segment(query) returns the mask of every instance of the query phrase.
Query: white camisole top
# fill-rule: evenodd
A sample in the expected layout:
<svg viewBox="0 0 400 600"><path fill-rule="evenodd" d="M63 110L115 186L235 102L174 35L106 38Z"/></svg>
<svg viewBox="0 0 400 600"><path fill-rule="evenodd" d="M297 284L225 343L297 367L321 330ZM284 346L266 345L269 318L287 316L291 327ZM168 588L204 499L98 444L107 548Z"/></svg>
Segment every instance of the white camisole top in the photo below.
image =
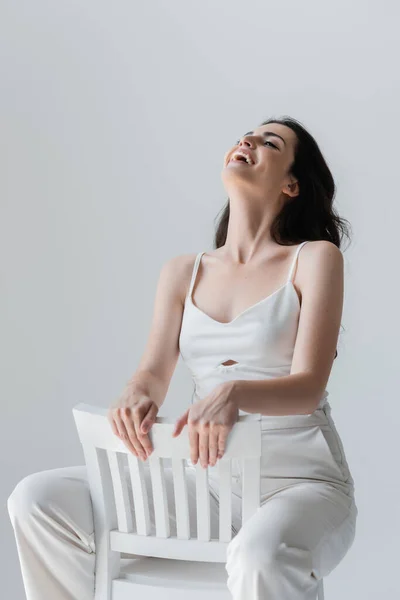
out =
<svg viewBox="0 0 400 600"><path fill-rule="evenodd" d="M192 403L205 397L221 382L236 379L266 379L283 376L290 374L300 312L300 302L292 280L298 256L301 249L308 241L304 241L298 246L285 284L270 295L244 310L230 322L220 322L214 319L195 306L192 300L192 293L198 269L203 252L198 253L195 260L190 284L185 302L179 338L179 349L183 360L191 373L194 384ZM326 403L329 392L325 390L318 405L319 409ZM229 360L237 361L233 364L222 365ZM239 410L240 415L250 414L245 411Z"/></svg>

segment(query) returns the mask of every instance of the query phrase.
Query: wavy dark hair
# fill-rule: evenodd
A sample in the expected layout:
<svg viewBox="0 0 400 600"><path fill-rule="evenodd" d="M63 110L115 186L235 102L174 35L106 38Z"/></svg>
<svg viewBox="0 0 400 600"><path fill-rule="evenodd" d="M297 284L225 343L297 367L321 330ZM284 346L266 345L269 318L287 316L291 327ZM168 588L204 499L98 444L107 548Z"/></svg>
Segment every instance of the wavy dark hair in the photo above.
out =
<svg viewBox="0 0 400 600"><path fill-rule="evenodd" d="M289 168L289 173L295 177L299 184L299 194L293 198L289 198L273 222L271 228L271 235L277 244L286 246L295 245L307 240L328 240L341 249L344 236L350 241L351 225L348 220L338 215L333 205L336 189L335 183L331 172L315 139L298 120L288 116L278 118L270 118L260 124L260 126L275 123L284 125L292 129L296 135L296 141L294 161ZM227 202L220 213L214 238L214 249L225 245L230 212L229 197ZM335 359L338 354L336 349Z"/></svg>

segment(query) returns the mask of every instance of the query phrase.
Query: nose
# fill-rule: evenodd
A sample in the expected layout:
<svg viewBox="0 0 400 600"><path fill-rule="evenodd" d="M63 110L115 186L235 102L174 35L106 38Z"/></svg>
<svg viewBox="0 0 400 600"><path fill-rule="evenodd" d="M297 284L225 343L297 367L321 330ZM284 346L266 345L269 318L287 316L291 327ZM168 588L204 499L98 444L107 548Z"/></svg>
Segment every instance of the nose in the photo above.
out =
<svg viewBox="0 0 400 600"><path fill-rule="evenodd" d="M236 141L236 145L240 147L244 146L248 146L253 149L255 148L255 143L254 145L253 137L250 135L246 135ZM231 156L228 152L227 154L228 158L228 162L230 160L230 156Z"/></svg>
<svg viewBox="0 0 400 600"><path fill-rule="evenodd" d="M251 136L244 136L239 142L239 147L248 147L252 149L256 148L253 140Z"/></svg>

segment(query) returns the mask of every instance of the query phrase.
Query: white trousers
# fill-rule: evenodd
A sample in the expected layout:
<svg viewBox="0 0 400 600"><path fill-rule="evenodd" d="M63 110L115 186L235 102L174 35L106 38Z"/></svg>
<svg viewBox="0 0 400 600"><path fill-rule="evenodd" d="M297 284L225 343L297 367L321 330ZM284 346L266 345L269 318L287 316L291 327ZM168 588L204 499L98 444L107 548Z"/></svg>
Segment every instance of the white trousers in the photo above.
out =
<svg viewBox="0 0 400 600"><path fill-rule="evenodd" d="M261 508L241 527L240 496L233 492L233 537L228 547L226 567L228 588L234 600L316 600L318 580L330 573L346 555L354 540L358 510L354 498L354 483L350 475L341 442L328 411L317 410L313 415L274 417L264 423L261 498ZM15 535L21 570L27 600L91 600L94 596L95 548L91 499L85 466L71 466L30 474L17 483L8 500L8 509ZM218 537L218 490L211 477L211 531L213 537ZM174 521L172 478L170 471L166 481L171 520ZM191 511L195 512L195 478L189 477L188 488ZM235 482L240 478L240 468L237 467ZM122 559L127 559L129 555L122 554Z"/></svg>

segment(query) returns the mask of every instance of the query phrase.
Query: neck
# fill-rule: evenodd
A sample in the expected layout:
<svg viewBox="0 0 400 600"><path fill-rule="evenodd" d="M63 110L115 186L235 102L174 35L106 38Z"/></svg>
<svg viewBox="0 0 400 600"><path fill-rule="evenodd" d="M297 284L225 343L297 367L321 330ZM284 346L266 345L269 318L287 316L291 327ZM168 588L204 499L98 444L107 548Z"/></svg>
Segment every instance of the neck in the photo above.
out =
<svg viewBox="0 0 400 600"><path fill-rule="evenodd" d="M230 211L226 241L224 245L224 252L235 262L245 264L258 258L265 257L276 244L271 236L271 228L272 224L282 207L282 202L275 200L268 203L268 197L258 198L244 198L234 194L230 196Z"/></svg>

